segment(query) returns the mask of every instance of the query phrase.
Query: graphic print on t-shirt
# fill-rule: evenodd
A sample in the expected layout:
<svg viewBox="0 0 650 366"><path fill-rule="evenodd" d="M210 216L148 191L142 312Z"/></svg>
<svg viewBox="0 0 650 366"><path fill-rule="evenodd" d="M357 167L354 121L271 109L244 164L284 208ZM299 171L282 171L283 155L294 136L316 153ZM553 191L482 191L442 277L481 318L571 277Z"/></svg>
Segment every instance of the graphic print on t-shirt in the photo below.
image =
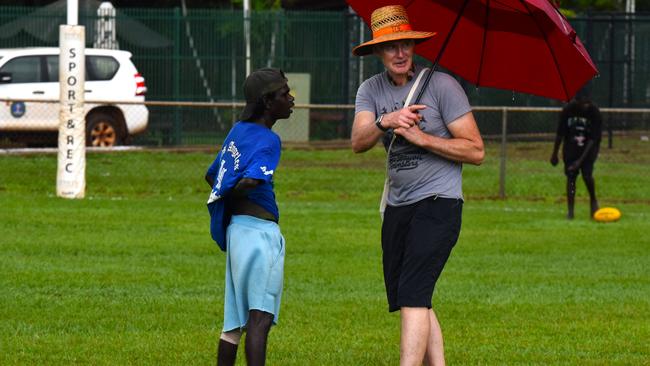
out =
<svg viewBox="0 0 650 366"><path fill-rule="evenodd" d="M389 165L390 169L398 171L415 169L423 159L423 156L425 153L424 149L419 151L411 152L407 152L399 154L391 154L389 158Z"/></svg>
<svg viewBox="0 0 650 366"><path fill-rule="evenodd" d="M569 131L574 143L579 147L583 147L588 138L590 131L590 122L588 118L578 116L574 116L568 118L567 122Z"/></svg>

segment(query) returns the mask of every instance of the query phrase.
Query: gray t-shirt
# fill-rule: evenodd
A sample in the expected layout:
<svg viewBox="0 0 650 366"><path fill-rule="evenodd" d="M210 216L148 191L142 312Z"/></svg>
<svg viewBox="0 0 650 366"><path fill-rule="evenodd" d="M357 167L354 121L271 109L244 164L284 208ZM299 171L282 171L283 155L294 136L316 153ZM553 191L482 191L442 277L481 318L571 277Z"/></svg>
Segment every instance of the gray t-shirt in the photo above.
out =
<svg viewBox="0 0 650 366"><path fill-rule="evenodd" d="M389 167L390 188L387 200L388 205L399 206L410 204L431 196L462 199L462 164L452 161L411 144L399 135L393 144L388 161ZM426 133L445 138L452 138L447 126L448 125L471 110L466 94L457 81L451 75L435 71L419 103L428 107L419 111L422 117L420 128ZM401 109L416 77L403 86L395 86L389 80L386 71L365 80L358 89L355 105L355 113L362 111L371 111L377 116ZM383 141L386 149L392 135L392 130L386 133ZM416 67L415 76L419 74L421 67ZM421 84L413 97L412 104L419 91Z"/></svg>

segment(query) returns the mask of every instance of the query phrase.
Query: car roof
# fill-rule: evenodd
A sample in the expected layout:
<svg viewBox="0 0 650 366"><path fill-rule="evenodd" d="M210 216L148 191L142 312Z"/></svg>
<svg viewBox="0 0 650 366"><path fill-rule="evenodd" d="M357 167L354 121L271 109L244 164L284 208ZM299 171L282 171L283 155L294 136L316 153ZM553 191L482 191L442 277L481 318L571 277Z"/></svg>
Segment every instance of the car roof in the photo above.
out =
<svg viewBox="0 0 650 366"><path fill-rule="evenodd" d="M60 49L56 47L27 47L25 48L10 48L0 49L0 57L6 56L9 57L11 56L26 55L52 54L51 55L59 54ZM117 56L117 55L130 58L132 55L129 51L108 49L85 48L85 55L108 55Z"/></svg>

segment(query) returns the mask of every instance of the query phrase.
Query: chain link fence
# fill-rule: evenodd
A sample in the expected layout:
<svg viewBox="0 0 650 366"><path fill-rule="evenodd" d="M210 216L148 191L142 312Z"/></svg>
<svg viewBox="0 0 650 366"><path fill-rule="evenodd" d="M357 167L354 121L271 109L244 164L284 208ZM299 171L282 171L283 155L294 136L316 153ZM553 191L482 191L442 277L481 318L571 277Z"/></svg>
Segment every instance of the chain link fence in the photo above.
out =
<svg viewBox="0 0 650 366"><path fill-rule="evenodd" d="M253 69L269 66L278 67L286 72L309 75L309 99L304 103L323 104L352 104L359 84L384 68L375 57L355 57L350 54L352 47L371 38L370 30L355 14L348 11L325 12L305 11L253 11L250 16L251 32L250 53L247 57L243 12L239 10L209 9L189 9L185 13L179 8L142 9L126 8L117 10L114 18L110 18L115 39L108 42L132 53L133 61L148 82L147 100L219 102L235 102L243 100L241 85L246 75L247 60ZM600 72L590 85L595 102L602 107L617 108L646 108L650 106L650 14L608 14L594 13L568 19L584 43ZM58 47L58 26L65 21L65 9L55 9L31 7L0 6L0 49L23 47ZM474 105L539 106L560 106L558 102L528 95L463 84ZM85 26L87 47L100 46L105 43L95 42L106 18L86 4L80 8L79 23Z"/></svg>
<svg viewBox="0 0 650 366"><path fill-rule="evenodd" d="M96 101L85 105L88 146L107 146L130 145L158 147L183 146L210 146L220 143L235 122L245 104L241 102L228 103L148 101L144 102ZM0 147L55 146L59 122L59 101L0 99ZM500 141L504 137L509 141L540 141L553 140L561 107L506 107L474 106L473 111L482 134L487 141ZM288 121L279 121L273 129L287 142L305 144L329 141L345 144L349 138L354 117L354 106L350 104L311 104L297 103L294 108L294 112ZM602 108L604 139L610 148L618 136L649 133L650 129L650 108Z"/></svg>
<svg viewBox="0 0 650 366"><path fill-rule="evenodd" d="M242 11L205 9L117 9L112 27L105 27L94 9L84 6L80 13L80 23L86 27L88 47L105 43L128 50L136 71L126 76L126 87L110 85L111 63L101 58L87 64L89 91L106 93L86 99L86 137L88 146L183 147L209 147L214 150L236 121L243 106L242 83L245 77L244 17ZM384 68L375 57L357 58L350 55L351 48L371 37L368 29L356 15L349 12L303 12L268 11L251 13L251 54L249 60L253 69L268 66L281 68L287 73L297 104L290 121L278 121L274 129L281 135L285 146L317 146L348 147L353 115L354 97L360 82ZM604 114L604 133L601 151L623 161L634 155L641 164L649 164L650 104L650 14L590 14L570 20L601 72L590 84L593 98ZM460 80L472 104L479 127L488 145L496 170L486 169L494 175L499 188L489 188L482 195L498 197L513 194L511 182L520 174L512 163L524 151L538 151L539 159L547 160L558 118L560 102L512 92L475 87ZM36 64L40 79L20 84L18 75L34 78L37 74L26 69L4 70L0 57L0 148L3 153L27 147L55 147L60 105L57 99L58 83L47 75L54 75L57 65L45 59ZM58 26L65 18L57 9L0 6L0 50L19 47L58 47ZM115 29L115 42L97 42L98 29ZM6 93L9 85L19 88Z"/></svg>
<svg viewBox="0 0 650 366"><path fill-rule="evenodd" d="M317 107L313 105L346 106L353 104L357 88L362 81L384 68L375 57L351 57L350 48L371 37L367 26L352 12L255 11L251 13L251 55L246 59L243 12L235 10L211 9L118 9L110 20L87 4L80 8L80 23L86 27L87 48L107 44L127 50L138 75L127 75L123 85L100 79L110 75L111 64L103 58L91 60L87 66L91 72L86 79L96 84L88 89L105 92L93 99L105 101L102 115L116 131L118 143L152 146L171 146L215 144L237 119L243 98L241 85L245 77L247 60L256 68L270 66L281 68L287 73L297 104L313 106L293 116L301 121L291 123L283 135L303 141L316 141L348 139L353 116L351 108ZM591 54L601 73L590 84L594 101L602 108L650 108L650 14L588 14L570 20ZM42 134L39 128L20 126L33 113L48 114L43 130L54 131L52 107L32 106L28 99L56 101L56 83L44 76L40 78L41 86L4 81L9 70L0 57L0 98L3 102L0 118L0 138L4 145L15 140L15 135L28 135L32 130L34 140ZM57 26L65 20L64 8L0 6L0 50L18 47L58 47ZM459 79L474 106L541 107L562 107L560 102L508 91L475 87ZM532 135L549 132L554 126L543 112L519 112L509 117L509 135ZM644 114L632 114L623 116L612 115L605 120L610 136L616 130L647 129ZM484 111L482 130L489 136L500 133L499 111ZM146 88L147 103L136 107L118 107L128 102L138 102L145 98L134 99L133 90L136 86ZM131 131L129 121L135 118L146 122L146 131ZM55 63L49 59L38 69L56 70ZM102 29L112 29L110 42L102 38ZM88 117L97 116L101 110L91 105ZM24 66L23 75L37 77ZM21 106L26 107L26 116L20 116Z"/></svg>
<svg viewBox="0 0 650 366"><path fill-rule="evenodd" d="M486 144L487 154L486 163L477 170L490 177L492 184L480 187L473 192L474 196L489 198L517 197L531 199L531 191L526 188L531 177L544 181L551 180L550 167L546 165L550 156L560 111L558 107L496 107L474 106L474 114ZM177 148L216 152L243 107L244 103L166 102L138 102L126 106L145 112L149 120L145 131L131 135L121 135L125 131L120 118L108 118L110 108L118 116L120 104L108 102L86 106L86 137L90 152L122 150L119 145L129 145L137 149ZM618 109L602 108L604 127L600 155L610 171L628 167L615 174L626 182L625 193L616 192L614 199L623 200L633 197L637 203L650 203L646 188L650 181L650 177L645 170L650 163L650 109ZM278 121L273 129L281 136L285 148L326 148L349 149L349 140L354 105L319 105L297 104L290 119ZM23 119L29 114L13 118L20 121L22 128L11 132L0 130L0 163L9 155L30 153L56 153L57 123L59 103L55 101L39 102L42 106L26 104L32 120ZM22 101L0 99L0 113L6 114ZM105 142L112 141L116 148L96 148L98 139ZM222 123L214 119L215 113L223 116ZM48 147L50 149L34 149L28 147ZM559 168L555 179L562 174ZM95 116L104 116L99 122ZM610 186L618 186L614 180ZM556 194L561 194L562 190L558 188Z"/></svg>

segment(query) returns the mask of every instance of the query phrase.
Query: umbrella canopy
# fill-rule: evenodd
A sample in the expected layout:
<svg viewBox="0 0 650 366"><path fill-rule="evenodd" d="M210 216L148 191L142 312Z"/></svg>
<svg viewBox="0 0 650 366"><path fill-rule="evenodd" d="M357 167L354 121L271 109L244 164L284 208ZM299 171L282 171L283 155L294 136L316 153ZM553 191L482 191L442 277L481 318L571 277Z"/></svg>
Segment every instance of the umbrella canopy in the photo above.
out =
<svg viewBox="0 0 650 366"><path fill-rule="evenodd" d="M547 0L395 0L391 1L347 0L348 4L369 24L372 11L385 5L401 5L406 8L414 30L438 32L436 37L416 45L415 52L431 61L436 62L475 85L516 91L566 101L572 98L581 87L595 76L598 72L582 43L563 15Z"/></svg>

